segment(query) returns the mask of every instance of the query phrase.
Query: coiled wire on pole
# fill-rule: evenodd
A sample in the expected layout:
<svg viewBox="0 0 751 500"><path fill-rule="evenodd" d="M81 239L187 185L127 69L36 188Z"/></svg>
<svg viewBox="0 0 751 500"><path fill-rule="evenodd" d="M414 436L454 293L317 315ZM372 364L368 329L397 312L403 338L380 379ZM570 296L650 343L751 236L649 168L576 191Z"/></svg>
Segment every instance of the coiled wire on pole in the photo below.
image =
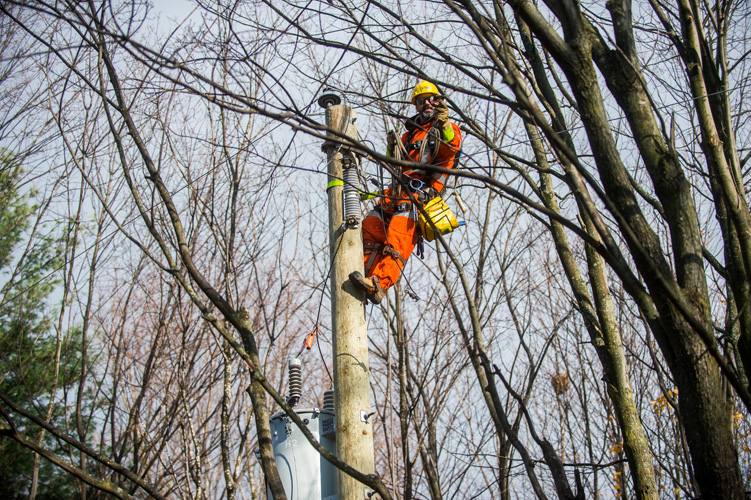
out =
<svg viewBox="0 0 751 500"><path fill-rule="evenodd" d="M360 199L360 189L359 174L357 164L357 159L350 155L352 153L346 153L342 161L343 175L343 221L347 229L358 227L361 218Z"/></svg>

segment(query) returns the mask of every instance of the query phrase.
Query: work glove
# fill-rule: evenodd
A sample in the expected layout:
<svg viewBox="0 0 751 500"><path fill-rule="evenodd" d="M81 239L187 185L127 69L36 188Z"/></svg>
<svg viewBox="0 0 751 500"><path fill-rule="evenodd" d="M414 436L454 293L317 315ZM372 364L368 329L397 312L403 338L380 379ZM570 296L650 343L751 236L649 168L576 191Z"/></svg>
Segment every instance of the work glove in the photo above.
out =
<svg viewBox="0 0 751 500"><path fill-rule="evenodd" d="M449 110L446 104L443 100L440 100L434 104L435 110L435 120L439 125L441 130L442 130L450 126L449 121Z"/></svg>

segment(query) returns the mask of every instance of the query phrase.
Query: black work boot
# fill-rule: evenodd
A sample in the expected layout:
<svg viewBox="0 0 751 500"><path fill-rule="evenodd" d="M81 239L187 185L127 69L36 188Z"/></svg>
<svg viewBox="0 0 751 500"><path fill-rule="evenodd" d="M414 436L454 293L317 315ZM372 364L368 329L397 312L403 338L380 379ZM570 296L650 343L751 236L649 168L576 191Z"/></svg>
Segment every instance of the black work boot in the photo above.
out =
<svg viewBox="0 0 751 500"><path fill-rule="evenodd" d="M355 285L355 287L365 292L367 299L372 303L379 305L386 293L384 289L380 285L379 281L377 277L366 278L358 271L354 271L349 276L350 281Z"/></svg>

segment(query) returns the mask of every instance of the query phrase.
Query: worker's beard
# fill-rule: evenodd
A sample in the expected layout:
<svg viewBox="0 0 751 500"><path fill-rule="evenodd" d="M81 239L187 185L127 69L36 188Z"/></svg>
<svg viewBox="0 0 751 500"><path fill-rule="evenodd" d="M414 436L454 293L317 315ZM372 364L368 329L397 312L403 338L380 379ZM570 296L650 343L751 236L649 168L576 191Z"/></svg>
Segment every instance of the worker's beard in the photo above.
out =
<svg viewBox="0 0 751 500"><path fill-rule="evenodd" d="M421 124L427 123L429 121L434 117L436 111L435 109L431 109L429 110L425 110L420 113L419 113L417 121Z"/></svg>

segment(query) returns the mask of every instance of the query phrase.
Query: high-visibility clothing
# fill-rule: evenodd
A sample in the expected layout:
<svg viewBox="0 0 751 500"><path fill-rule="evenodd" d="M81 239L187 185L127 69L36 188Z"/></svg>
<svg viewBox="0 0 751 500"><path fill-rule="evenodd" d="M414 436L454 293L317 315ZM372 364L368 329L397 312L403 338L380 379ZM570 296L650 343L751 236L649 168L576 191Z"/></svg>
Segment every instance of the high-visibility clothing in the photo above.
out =
<svg viewBox="0 0 751 500"><path fill-rule="evenodd" d="M451 169L455 164L461 149L462 138L460 129L455 123L449 123L453 131L453 136L450 141L445 141L443 132L437 133L432 130L433 121L422 127L410 120L406 124L407 130L402 136L402 141L411 159L419 163L424 163ZM431 174L416 170L404 171L407 176L418 178L435 189L436 193L440 193L447 179L447 174L435 173ZM432 143L437 144L437 149Z"/></svg>
<svg viewBox="0 0 751 500"><path fill-rule="evenodd" d="M405 263L414 249L417 242L417 223L412 210L390 214L382 211L377 208L367 215L362 224L366 276L377 276L381 286L385 291L398 281Z"/></svg>
<svg viewBox="0 0 751 500"><path fill-rule="evenodd" d="M367 277L377 276L382 287L387 290L397 282L407 260L413 251L418 239L417 211L410 201L407 193L402 192L398 186L393 193L391 187L385 191L384 198L365 218L362 223L365 273ZM420 126L412 119L406 123L407 130L402 136L401 141L409 157L416 162L448 168L454 167L460 153L462 138L460 129L455 124L450 123L454 135L449 142L445 140L442 131L432 129L433 121ZM437 195L443 188L447 178L447 174L437 173L429 173L419 169L413 169L403 172L405 176L423 181L425 185L423 190L427 192L430 186ZM416 198L419 193L413 193Z"/></svg>

